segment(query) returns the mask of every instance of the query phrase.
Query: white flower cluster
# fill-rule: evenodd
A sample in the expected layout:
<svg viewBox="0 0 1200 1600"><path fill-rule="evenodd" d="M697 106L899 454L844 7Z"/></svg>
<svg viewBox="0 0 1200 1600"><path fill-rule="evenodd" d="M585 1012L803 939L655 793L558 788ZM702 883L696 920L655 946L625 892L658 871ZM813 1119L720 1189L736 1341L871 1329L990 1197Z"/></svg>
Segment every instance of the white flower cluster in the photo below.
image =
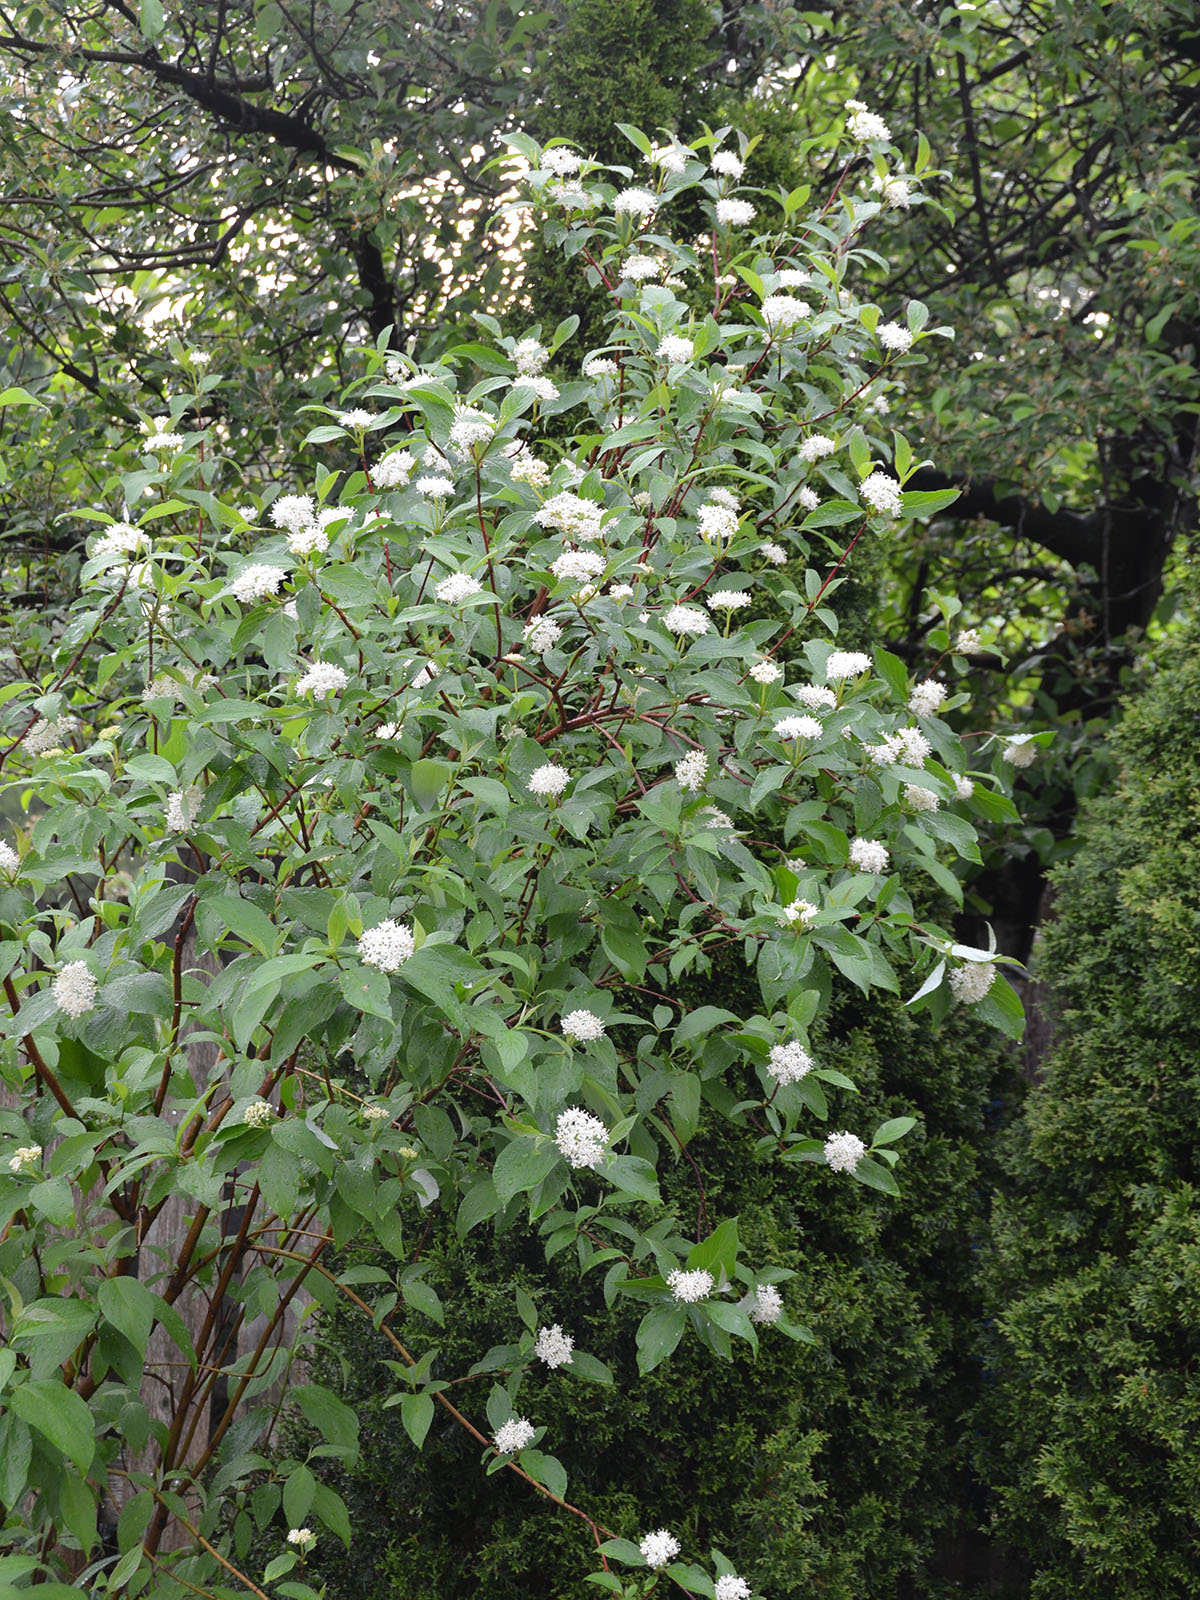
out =
<svg viewBox="0 0 1200 1600"><path fill-rule="evenodd" d="M1037 744L1032 742L1032 735L1017 735L1008 740L1004 745L1002 751L1002 759L1016 768L1022 769L1030 767L1037 757L1039 748Z"/></svg>
<svg viewBox="0 0 1200 1600"><path fill-rule="evenodd" d="M685 1270L681 1269L674 1269L667 1276L667 1285L676 1301L682 1303L697 1303L707 1298L712 1294L715 1284L712 1274L704 1269Z"/></svg>
<svg viewBox="0 0 1200 1600"><path fill-rule="evenodd" d="M866 1146L859 1137L851 1133L843 1131L832 1133L825 1139L824 1152L825 1163L835 1172L854 1172L866 1152Z"/></svg>
<svg viewBox="0 0 1200 1600"><path fill-rule="evenodd" d="M805 464L810 464L835 452L837 448L835 441L830 437L820 434L812 434L800 446L798 452L798 459Z"/></svg>
<svg viewBox="0 0 1200 1600"><path fill-rule="evenodd" d="M750 1586L746 1580L736 1574L726 1574L715 1580L714 1593L715 1600L750 1600L751 1592Z"/></svg>
<svg viewBox="0 0 1200 1600"><path fill-rule="evenodd" d="M471 574L455 572L440 580L435 587L435 596L441 602L450 605L457 605L470 596L482 590L482 582Z"/></svg>
<svg viewBox="0 0 1200 1600"><path fill-rule="evenodd" d="M619 370L617 362L607 357L597 356L592 356L585 361L582 370L584 376L592 379L607 378L614 378L618 376Z"/></svg>
<svg viewBox="0 0 1200 1600"><path fill-rule="evenodd" d="M767 1070L770 1076L774 1077L781 1086L801 1081L813 1069L813 1060L797 1041L773 1045L770 1050Z"/></svg>
<svg viewBox="0 0 1200 1600"><path fill-rule="evenodd" d="M815 718L805 715L790 715L779 719L774 724L773 731L775 736L783 740L812 739L820 737L824 730L821 723Z"/></svg>
<svg viewBox="0 0 1200 1600"><path fill-rule="evenodd" d="M872 191L880 196L884 205L899 209L910 209L913 183L903 172L890 175L875 175L872 179Z"/></svg>
<svg viewBox="0 0 1200 1600"><path fill-rule="evenodd" d="M953 647L955 653L965 656L970 656L980 653L982 647L979 632L973 628L960 629L956 636Z"/></svg>
<svg viewBox="0 0 1200 1600"><path fill-rule="evenodd" d="M850 114L847 121L847 130L851 138L857 142L864 143L876 140L890 141L891 135L889 127L881 117L869 111L865 103L854 99L845 101L845 108Z"/></svg>
<svg viewBox="0 0 1200 1600"><path fill-rule="evenodd" d="M510 441L504 448L503 453L509 465L510 474L514 482L523 482L534 488L543 488L549 484L552 475L551 468L531 451L526 444L520 441Z"/></svg>
<svg viewBox="0 0 1200 1600"><path fill-rule="evenodd" d="M909 710L917 715L927 716L935 714L947 697L948 692L946 686L930 678L914 686L907 702Z"/></svg>
<svg viewBox="0 0 1200 1600"><path fill-rule="evenodd" d="M535 1437L536 1429L526 1418L516 1417L506 1421L497 1429L494 1438L495 1449L501 1454L516 1454L528 1446Z"/></svg>
<svg viewBox="0 0 1200 1600"><path fill-rule="evenodd" d="M810 710L836 707L837 699L835 692L827 687L809 684L800 687L796 692L796 697Z"/></svg>
<svg viewBox="0 0 1200 1600"><path fill-rule="evenodd" d="M763 299L760 310L769 330L774 334L786 335L793 328L811 316L811 308L808 303L788 295L774 294Z"/></svg>
<svg viewBox="0 0 1200 1600"><path fill-rule="evenodd" d="M363 932L357 943L358 956L363 963L386 973L394 972L405 962L411 958L415 951L415 939L411 929L389 918L372 928Z"/></svg>
<svg viewBox="0 0 1200 1600"><path fill-rule="evenodd" d="M407 449L398 449L381 458L372 471L373 486L377 490L389 490L403 487L408 484L416 461L413 455Z"/></svg>
<svg viewBox="0 0 1200 1600"><path fill-rule="evenodd" d="M678 637L701 636L708 632L711 626L710 618L703 612L696 608L683 605L676 605L669 608L663 616L663 622L668 632Z"/></svg>
<svg viewBox="0 0 1200 1600"><path fill-rule="evenodd" d="M634 252L629 255L622 264L620 269L622 278L635 282L642 282L657 278L662 270L660 262L654 257L642 253Z"/></svg>
<svg viewBox="0 0 1200 1600"><path fill-rule="evenodd" d="M783 670L775 661L764 659L751 666L749 675L756 683L765 686L779 682L784 676Z"/></svg>
<svg viewBox="0 0 1200 1600"><path fill-rule="evenodd" d="M533 518L541 527L560 531L564 537L580 543L597 542L602 536L601 528L603 505L569 491L563 491L549 498Z"/></svg>
<svg viewBox="0 0 1200 1600"><path fill-rule="evenodd" d="M275 500L269 510L272 524L286 533L289 552L298 555L322 553L328 549L330 524L344 518L346 513L338 508L326 508L317 513L312 495L282 495Z"/></svg>
<svg viewBox="0 0 1200 1600"><path fill-rule="evenodd" d="M599 577L603 572L606 564L603 557L591 551L570 550L563 553L551 565L550 569L557 581L590 582Z"/></svg>
<svg viewBox="0 0 1200 1600"><path fill-rule="evenodd" d="M659 1529L644 1536L638 1547L648 1567L657 1570L667 1565L680 1553L681 1547L677 1538L666 1529Z"/></svg>
<svg viewBox="0 0 1200 1600"><path fill-rule="evenodd" d="M94 1008L97 990L96 980L82 960L67 963L53 980L52 991L58 1009L71 1018L77 1018Z"/></svg>
<svg viewBox="0 0 1200 1600"><path fill-rule="evenodd" d="M783 908L783 913L789 925L798 923L802 928L810 925L819 913L819 907L806 899L801 898L791 902Z"/></svg>
<svg viewBox="0 0 1200 1600"><path fill-rule="evenodd" d="M571 1364L573 1360L573 1338L569 1335L565 1334L559 1324L542 1327L538 1332L535 1343L535 1356L552 1369Z"/></svg>
<svg viewBox="0 0 1200 1600"><path fill-rule="evenodd" d="M267 1100L260 1097L255 1097L248 1102L243 1111L242 1120L244 1125L254 1128L262 1127L273 1121L275 1116L274 1110Z"/></svg>
<svg viewBox="0 0 1200 1600"><path fill-rule="evenodd" d="M310 1528L306 1527L291 1528L287 1535L287 1542L297 1547L305 1553L316 1544L316 1536Z"/></svg>
<svg viewBox="0 0 1200 1600"><path fill-rule="evenodd" d="M693 750L678 761L674 768L675 779L681 789L687 792L698 791L703 785L707 776L708 766L708 755L702 750Z"/></svg>
<svg viewBox="0 0 1200 1600"><path fill-rule="evenodd" d="M738 532L737 505L729 506L726 502L716 500L715 496L720 491L714 491L709 503L702 506L697 513L698 532L706 542L720 545L730 542Z"/></svg>
<svg viewBox="0 0 1200 1600"><path fill-rule="evenodd" d="M534 770L526 786L532 794L540 797L557 796L562 794L570 780L570 774L567 769L552 763L548 763Z"/></svg>
<svg viewBox="0 0 1200 1600"><path fill-rule="evenodd" d="M746 200L735 198L721 198L716 203L716 220L720 226L738 227L748 225L754 218L756 214L754 206Z"/></svg>
<svg viewBox="0 0 1200 1600"><path fill-rule="evenodd" d="M876 330L876 334L882 346L887 350L902 353L908 350L913 345L914 335L909 329L898 323L891 321L879 325Z"/></svg>
<svg viewBox="0 0 1200 1600"><path fill-rule="evenodd" d="M861 871L876 874L881 874L887 871L889 863L889 852L884 844L862 838L855 838L849 844L849 859L852 866Z"/></svg>
<svg viewBox="0 0 1200 1600"><path fill-rule="evenodd" d="M61 749L78 726L78 720L71 715L54 720L40 719L34 724L25 737L24 744L27 751L33 755L44 754L53 749Z"/></svg>
<svg viewBox="0 0 1200 1600"><path fill-rule="evenodd" d="M694 356L694 345L692 340L681 335L669 334L661 338L656 350L657 357L666 363L680 365L690 363Z"/></svg>
<svg viewBox="0 0 1200 1600"><path fill-rule="evenodd" d="M751 596L747 591L739 590L722 590L714 593L707 598L706 603L711 611L724 611L728 613L748 607L751 603Z"/></svg>
<svg viewBox="0 0 1200 1600"><path fill-rule="evenodd" d="M991 989L996 975L995 965L990 962L970 962L950 970L949 976L950 988L955 999L962 1003L973 1004L983 999Z"/></svg>
<svg viewBox="0 0 1200 1600"><path fill-rule="evenodd" d="M788 559L787 551L780 545L773 541L768 541L759 546L759 553L772 565L784 565Z"/></svg>
<svg viewBox="0 0 1200 1600"><path fill-rule="evenodd" d="M91 548L90 554L92 559L111 559L118 556L127 556L143 552L150 546L146 533L127 522L114 522L107 527Z"/></svg>
<svg viewBox="0 0 1200 1600"><path fill-rule="evenodd" d="M16 850L5 841L0 841L0 871L15 873L19 866L21 860Z"/></svg>
<svg viewBox="0 0 1200 1600"><path fill-rule="evenodd" d="M173 792L168 796L165 819L167 828L172 832L186 833L195 820L204 796L203 786L192 784L182 791Z"/></svg>
<svg viewBox="0 0 1200 1600"><path fill-rule="evenodd" d="M296 692L301 695L311 694L320 696L339 691L347 686L349 680L348 675L344 669L334 664L317 660L296 684Z"/></svg>
<svg viewBox="0 0 1200 1600"><path fill-rule="evenodd" d="M564 1035L573 1042L593 1042L604 1036L605 1024L599 1016L589 1010L580 1008L569 1013L561 1020L561 1028Z"/></svg>
<svg viewBox="0 0 1200 1600"><path fill-rule="evenodd" d="M286 575L283 569L263 563L252 563L244 568L232 582L230 588L232 594L241 604L254 604L277 593Z"/></svg>
<svg viewBox="0 0 1200 1600"><path fill-rule="evenodd" d="M902 492L899 482L882 472L874 470L861 484L858 491L861 499L871 510L878 514L900 515L902 507Z"/></svg>
<svg viewBox="0 0 1200 1600"><path fill-rule="evenodd" d="M8 1166L10 1172L17 1174L35 1167L42 1156L42 1145L34 1144L17 1148L9 1159Z"/></svg>
<svg viewBox="0 0 1200 1600"><path fill-rule="evenodd" d="M872 664L870 656L863 652L845 651L835 650L830 653L826 661L825 673L827 684L858 677L870 670Z"/></svg>
<svg viewBox="0 0 1200 1600"><path fill-rule="evenodd" d="M940 799L936 792L926 787L912 784L905 784L903 792L904 802L915 811L927 813L937 812L940 806Z"/></svg>
<svg viewBox="0 0 1200 1600"><path fill-rule="evenodd" d="M558 1114L555 1127L555 1144L570 1167L577 1169L596 1169L601 1163L608 1149L608 1130L601 1120L580 1108L572 1107Z"/></svg>
<svg viewBox="0 0 1200 1600"><path fill-rule="evenodd" d="M523 642L538 654L543 654L554 647L562 635L563 630L561 625L551 617L539 616L528 622L523 631Z"/></svg>
<svg viewBox="0 0 1200 1600"><path fill-rule="evenodd" d="M535 376L541 373L549 357L549 351L536 337L527 336L514 343L512 357L518 374L525 376Z"/></svg>
<svg viewBox="0 0 1200 1600"><path fill-rule="evenodd" d="M756 1287L754 1301L749 1310L750 1320L755 1323L769 1325L778 1321L783 1311L783 1301L779 1290L772 1284L763 1284Z"/></svg>
<svg viewBox="0 0 1200 1600"><path fill-rule="evenodd" d="M495 423L490 416L472 407L460 405L455 408L455 417L449 432L449 443L454 450L464 457L473 456L478 446L488 444L494 435Z"/></svg>
<svg viewBox="0 0 1200 1600"><path fill-rule="evenodd" d="M740 180L744 172L744 163L738 156L731 151L718 151L712 156L710 164L712 171L720 176L729 178L735 181Z"/></svg>
<svg viewBox="0 0 1200 1600"><path fill-rule="evenodd" d="M877 765L892 765L898 760L912 766L922 766L932 752L930 741L918 728L908 728L886 735L880 744L867 747L867 753Z"/></svg>

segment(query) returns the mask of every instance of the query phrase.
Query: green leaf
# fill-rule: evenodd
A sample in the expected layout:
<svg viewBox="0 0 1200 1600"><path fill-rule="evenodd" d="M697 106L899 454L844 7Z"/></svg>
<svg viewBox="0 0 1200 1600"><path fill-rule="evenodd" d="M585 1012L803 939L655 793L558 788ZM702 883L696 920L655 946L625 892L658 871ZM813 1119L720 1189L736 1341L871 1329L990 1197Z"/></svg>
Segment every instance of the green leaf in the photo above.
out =
<svg viewBox="0 0 1200 1600"><path fill-rule="evenodd" d="M126 1337L137 1351L140 1359L144 1359L146 1347L160 1301L138 1280L128 1276L102 1279L98 1291L98 1301L104 1317Z"/></svg>
<svg viewBox="0 0 1200 1600"><path fill-rule="evenodd" d="M553 1169L561 1158L556 1147L550 1143L539 1146L530 1139L517 1138L513 1140L500 1152L493 1169L492 1180L501 1205L507 1204L516 1194L526 1192L536 1187Z"/></svg>
<svg viewBox="0 0 1200 1600"><path fill-rule="evenodd" d="M433 810L453 774L453 769L445 762L429 759L420 759L413 763L410 774L410 783L418 808L423 811Z"/></svg>
<svg viewBox="0 0 1200 1600"><path fill-rule="evenodd" d="M421 1449L433 1419L435 1402L428 1393L422 1393L404 1395L400 1402L401 1418L404 1428L417 1449Z"/></svg>
<svg viewBox="0 0 1200 1600"><path fill-rule="evenodd" d="M585 1352L576 1350L572 1352L572 1359L561 1370L569 1375L588 1381L611 1386L614 1380L611 1370L605 1363Z"/></svg>
<svg viewBox="0 0 1200 1600"><path fill-rule="evenodd" d="M528 1449L521 1452L520 1457L522 1468L560 1500L566 1496L568 1479L566 1471L555 1457L547 1455L536 1449Z"/></svg>
<svg viewBox="0 0 1200 1600"><path fill-rule="evenodd" d="M355 1411L327 1389L318 1385L303 1385L289 1389L289 1399L294 1400L306 1418L322 1435L328 1443L346 1451L358 1451L359 1419Z"/></svg>
<svg viewBox="0 0 1200 1600"><path fill-rule="evenodd" d="M853 1172L853 1176L858 1182L892 1196L899 1196L900 1191L895 1179L887 1167L867 1156L863 1156L858 1162Z"/></svg>
<svg viewBox="0 0 1200 1600"><path fill-rule="evenodd" d="M53 1379L31 1379L9 1391L8 1403L12 1410L66 1456L81 1473L86 1473L92 1462L95 1451L93 1419L87 1406L78 1394Z"/></svg>
<svg viewBox="0 0 1200 1600"><path fill-rule="evenodd" d="M602 1170L604 1175L619 1190L654 1205L662 1204L654 1169L650 1162L639 1157L618 1155L610 1158Z"/></svg>
<svg viewBox="0 0 1200 1600"><path fill-rule="evenodd" d="M90 1553L98 1541L96 1500L86 1478L72 1473L64 1473L59 1484L59 1502L63 1519L68 1529L77 1541L82 1552L86 1555Z"/></svg>
<svg viewBox="0 0 1200 1600"><path fill-rule="evenodd" d="M651 1308L641 1320L636 1335L639 1370L643 1375L653 1370L672 1354L678 1344L684 1330L686 1320L684 1307L673 1304L661 1304Z"/></svg>
<svg viewBox="0 0 1200 1600"><path fill-rule="evenodd" d="M140 0L140 11L139 24L142 35L149 40L155 40L163 33L165 22L161 0Z"/></svg>
<svg viewBox="0 0 1200 1600"><path fill-rule="evenodd" d="M873 1147L891 1143L907 1134L916 1124L917 1118L910 1116L903 1116L886 1121L877 1131L872 1142Z"/></svg>

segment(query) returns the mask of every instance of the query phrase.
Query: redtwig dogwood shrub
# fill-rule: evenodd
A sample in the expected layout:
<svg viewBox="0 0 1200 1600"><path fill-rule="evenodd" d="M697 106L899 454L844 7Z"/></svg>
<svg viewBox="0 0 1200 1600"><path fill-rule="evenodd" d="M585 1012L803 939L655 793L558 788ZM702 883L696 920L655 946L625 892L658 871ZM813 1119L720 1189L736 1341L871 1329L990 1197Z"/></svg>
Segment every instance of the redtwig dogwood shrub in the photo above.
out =
<svg viewBox="0 0 1200 1600"><path fill-rule="evenodd" d="M648 1372L688 1336L727 1359L733 1339L802 1335L766 1262L742 1260L735 1221L675 1216L661 1202L655 1171L685 1150L703 1114L730 1117L752 1147L896 1194L893 1145L913 1124L824 1132L854 1118L853 1084L808 1054L808 1032L838 982L897 989L897 967L928 974L916 1001L937 1011L964 999L1000 1026L1019 1029L1020 1009L991 952L963 950L915 914L909 886L923 878L959 898L953 859L978 860L972 817L1011 814L996 788L963 779L969 755L941 714L962 704L949 685L888 655L839 649L834 601L855 544L946 502L902 487L917 465L904 438L880 433L874 403L930 334L923 306L885 307L904 327L854 298L855 267L882 206L846 188L855 152L814 212L804 194L730 193L753 164L753 144L703 140L657 152L633 129L642 169L608 169L521 138L529 203L613 309L605 348L573 352L570 323L548 336L479 319L490 342L424 366L381 345L364 353L362 376L307 436L328 465L276 482L262 514L196 423L196 399L220 388L206 370L137 443L109 498L138 509L93 543L57 682L8 703L10 769L37 801L18 871L0 887L10 1003L2 1070L25 1104L0 1123L11 1145L0 1275L11 1286L2 1497L34 1552L93 1543L89 1510L101 1489L119 1509L120 1582L165 1596L173 1561L206 1593L270 1522L349 1537L344 1506L313 1464L279 1456L259 1393L288 1379L299 1343L284 1332L293 1297L347 1298L382 1325L399 1299L429 1320L427 1348L395 1347L381 1397L419 1448L440 1405L474 1433L488 1460L566 1506L566 1474L516 1404L534 1362L612 1381L543 1308L519 1306L486 1373L485 1420L436 1364L441 1302L421 1278L420 1243L430 1216L452 1214L460 1228L527 1226L598 1274L597 1292L644 1301L637 1361ZM668 1571L713 1593L665 1529L632 1543L588 1517L584 1484L568 1505L601 1547L601 1584L625 1592L610 1563ZM677 984L733 945L756 974L761 1011L681 1010ZM294 1397L332 1457L353 1458L357 1421L324 1388L300 1382ZM150 1358L173 1420L151 1429L139 1389L155 1322L177 1350ZM338 1251L358 1238L381 1245L395 1270L340 1271ZM672 222L685 193L712 219L702 238L679 238ZM284 1538L264 1581L280 1580L306 1557ZM185 1219L179 1238L152 1233L173 1196ZM879 121L854 112L857 140L887 140ZM127 1478L131 1450L152 1452L154 1469ZM31 1132L48 1151L51 1177L27 1157ZM189 1332L177 1310L202 1296L206 1311ZM716 1593L748 1595L747 1580L724 1572ZM46 1247L71 1222L81 1248ZM287 1592L313 1594L300 1566Z"/></svg>

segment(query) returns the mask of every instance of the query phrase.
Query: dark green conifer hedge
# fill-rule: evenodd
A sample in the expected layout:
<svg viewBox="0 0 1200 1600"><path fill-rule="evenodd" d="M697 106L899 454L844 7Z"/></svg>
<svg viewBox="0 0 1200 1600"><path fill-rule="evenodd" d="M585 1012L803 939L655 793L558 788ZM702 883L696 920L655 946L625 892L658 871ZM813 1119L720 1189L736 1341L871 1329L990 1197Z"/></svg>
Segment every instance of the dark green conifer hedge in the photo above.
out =
<svg viewBox="0 0 1200 1600"><path fill-rule="evenodd" d="M1161 658L1114 738L1120 773L1114 791L1087 804L1081 821L1078 854L1055 875L1055 914L1041 944L1037 966L1057 1013L1056 1041L1022 1123L1013 1131L1006 1198L997 1203L987 1272L994 1386L979 1416L1002 1532L1027 1556L1032 1578L1019 1592L1037 1600L1194 1600L1200 1591L1200 967L1200 630L1194 624Z"/></svg>

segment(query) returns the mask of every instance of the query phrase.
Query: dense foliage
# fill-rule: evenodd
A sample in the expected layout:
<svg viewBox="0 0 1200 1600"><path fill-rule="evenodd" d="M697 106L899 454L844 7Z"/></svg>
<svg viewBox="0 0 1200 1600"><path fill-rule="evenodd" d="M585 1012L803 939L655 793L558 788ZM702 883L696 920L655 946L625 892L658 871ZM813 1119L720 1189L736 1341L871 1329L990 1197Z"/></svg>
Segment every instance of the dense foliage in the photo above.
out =
<svg viewBox="0 0 1200 1600"><path fill-rule="evenodd" d="M1197 1591L1197 1329L1200 1325L1200 1217L1196 1195L1200 1030L1194 982L1200 966L1200 857L1197 810L1200 782L1200 657L1195 622L1156 660L1116 739L1120 778L1112 793L1087 805L1075 861L1055 874L1056 913L1039 948L1038 970L1056 1009L1056 1044L1013 1140L1008 1191L997 1205L987 1293L996 1330L991 1352L995 1392L981 1415L1004 1532L1027 1558L1035 1600L1116 1593L1129 1600L1183 1600Z"/></svg>

